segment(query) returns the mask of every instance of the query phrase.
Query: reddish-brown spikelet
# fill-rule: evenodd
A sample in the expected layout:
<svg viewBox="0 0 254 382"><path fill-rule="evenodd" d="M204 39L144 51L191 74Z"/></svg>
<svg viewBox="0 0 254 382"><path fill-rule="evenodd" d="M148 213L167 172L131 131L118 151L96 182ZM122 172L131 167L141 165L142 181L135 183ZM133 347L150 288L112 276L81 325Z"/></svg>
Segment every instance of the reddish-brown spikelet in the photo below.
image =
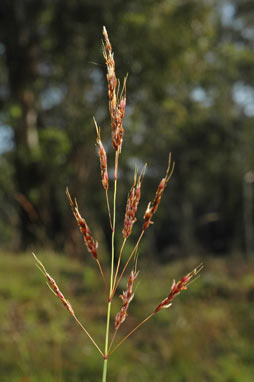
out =
<svg viewBox="0 0 254 382"><path fill-rule="evenodd" d="M117 313L115 319L115 330L118 330L120 326L125 320L127 316L127 311L130 303L133 299L134 297L133 288L134 282L137 277L139 272L137 272L131 271L131 273L129 277L127 286L127 290L123 292L123 294L119 296L122 300L122 306L120 312Z"/></svg>
<svg viewBox="0 0 254 382"><path fill-rule="evenodd" d="M109 109L111 118L112 130L112 142L113 148L117 151L121 152L122 143L123 137L124 132L122 123L125 111L126 103L126 83L127 77L125 77L123 87L123 88L119 97L119 90L120 84L116 77L115 70L115 63L111 44L108 37L107 31L105 27L103 27L103 35L105 40L105 44L103 44L103 54L106 62L107 70L108 95L109 99Z"/></svg>
<svg viewBox="0 0 254 382"><path fill-rule="evenodd" d="M68 300L67 301L57 285L53 278L46 272L46 277L49 283L49 284L53 291L62 302L63 304L70 313L74 316L75 314L71 305Z"/></svg>
<svg viewBox="0 0 254 382"><path fill-rule="evenodd" d="M105 40L105 44L103 46L103 54L106 61L107 68L107 72L108 92L109 101L110 115L114 114L114 111L116 107L116 95L117 79L115 73L115 63L113 55L112 48L111 44L109 40L106 28L105 29L105 25L103 28L103 35Z"/></svg>
<svg viewBox="0 0 254 382"><path fill-rule="evenodd" d="M79 212L78 207L77 201L75 199L75 205L71 198L68 188L67 187L66 192L67 196L69 200L73 213L81 232L83 236L83 238L88 250L94 258L95 259L97 260L98 256L97 255L97 250L98 244L93 238L91 234L91 232L84 218L82 218Z"/></svg>
<svg viewBox="0 0 254 382"><path fill-rule="evenodd" d="M37 257L34 253L32 253L36 263L36 265L40 270L46 278L48 281L48 283L47 283L49 287L57 297L61 300L63 304L70 313L74 316L75 316L74 310L73 309L69 301L65 299L64 295L62 293L56 283L54 279L47 273L46 269L42 263Z"/></svg>
<svg viewBox="0 0 254 382"><path fill-rule="evenodd" d="M122 233L124 238L127 239L130 235L131 234L133 225L136 221L136 214L140 199L141 195L141 190L142 182L145 170L146 165L141 173L137 181L136 176L136 172L134 175L134 181L129 193L127 201L126 208L124 223L124 227Z"/></svg>
<svg viewBox="0 0 254 382"><path fill-rule="evenodd" d="M173 162L171 170L170 171L171 163L171 155L169 155L168 167L164 178L162 178L157 189L155 197L152 203L150 201L149 203L146 210L144 217L143 231L147 229L153 222L151 221L152 217L157 210L161 200L162 195L167 184L173 173L174 169L174 162Z"/></svg>
<svg viewBox="0 0 254 382"><path fill-rule="evenodd" d="M172 301L176 295L177 295L182 291L187 289L187 286L190 282L193 277L197 276L200 271L202 270L203 266L201 263L200 265L191 272L184 276L180 281L176 283L175 280L173 280L170 292L168 296L158 305L154 312L156 313L160 311L161 309L170 307L172 305Z"/></svg>
<svg viewBox="0 0 254 382"><path fill-rule="evenodd" d="M95 118L94 117L95 128L96 126L97 138L97 142L99 149L99 156L100 162L101 174L102 184L105 190L108 190L109 185L108 180L107 160L107 157L106 152L102 143L100 135L100 131L97 125Z"/></svg>

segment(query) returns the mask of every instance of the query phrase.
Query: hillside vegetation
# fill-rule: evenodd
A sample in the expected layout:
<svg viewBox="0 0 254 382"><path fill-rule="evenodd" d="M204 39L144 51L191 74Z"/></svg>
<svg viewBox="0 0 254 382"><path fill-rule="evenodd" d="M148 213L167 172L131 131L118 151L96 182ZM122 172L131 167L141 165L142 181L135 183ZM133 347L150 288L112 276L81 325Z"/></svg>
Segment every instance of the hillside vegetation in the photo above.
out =
<svg viewBox="0 0 254 382"><path fill-rule="evenodd" d="M129 381L212 382L252 382L254 374L254 265L245 263L239 257L228 260L221 258L203 259L205 266L199 279L192 284L187 290L175 299L171 308L162 311L125 342L112 357L108 380L119 382ZM58 300L47 287L41 274L35 267L32 256L28 253L17 255L2 253L0 257L0 308L1 312L0 361L0 381L5 382L95 382L100 378L102 360L75 322ZM80 320L85 323L99 344L103 343L106 307L103 285L92 265L59 255L42 251L38 253L64 294L71 302ZM124 329L118 334L117 341L156 307L159 301L167 295L173 278L177 280L199 263L200 259L190 258L165 265L150 264L145 270L141 260L139 267L141 271L134 299ZM119 287L118 295L125 287L125 279ZM118 306L114 306L113 315L119 308L121 299Z"/></svg>

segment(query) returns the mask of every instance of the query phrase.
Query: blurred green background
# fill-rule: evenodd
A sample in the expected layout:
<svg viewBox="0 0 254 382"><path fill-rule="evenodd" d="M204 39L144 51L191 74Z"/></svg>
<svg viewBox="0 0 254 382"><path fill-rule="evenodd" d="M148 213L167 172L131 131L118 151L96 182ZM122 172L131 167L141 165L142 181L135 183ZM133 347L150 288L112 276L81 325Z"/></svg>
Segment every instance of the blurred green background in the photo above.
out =
<svg viewBox="0 0 254 382"><path fill-rule="evenodd" d="M148 164L137 221L125 252L132 248L139 234L146 205L153 197L159 181L165 172L169 151L176 163L174 174L163 196L162 202L139 250L139 267L141 271L135 298L130 307L129 316L118 337L126 333L155 308L168 293L173 278L179 279L201 261L206 265L199 280L177 299L169 310L161 311L114 354L109 364L109 381L232 382L252 382L254 378L254 347L253 343L254 313L254 195L254 2L249 0L103 0L1 0L0 5L0 324L0 380L5 382L91 382L100 380L102 361L75 323L44 284L43 277L34 266L31 251L37 253L72 305L102 345L105 327L105 295L94 264L84 246L66 199L65 189L68 185L100 246L100 257L105 269L109 263L111 237L95 142L96 138L92 117L96 116L108 155L110 178L113 173L113 155L107 97L106 70L101 50L102 26L106 25L115 54L117 76L121 79L128 73L124 144L120 160L116 247L119 251L127 193L132 183L133 169ZM118 294L125 288L126 280L122 280ZM120 298L113 310L114 315L119 308ZM109 196L112 201L112 182Z"/></svg>

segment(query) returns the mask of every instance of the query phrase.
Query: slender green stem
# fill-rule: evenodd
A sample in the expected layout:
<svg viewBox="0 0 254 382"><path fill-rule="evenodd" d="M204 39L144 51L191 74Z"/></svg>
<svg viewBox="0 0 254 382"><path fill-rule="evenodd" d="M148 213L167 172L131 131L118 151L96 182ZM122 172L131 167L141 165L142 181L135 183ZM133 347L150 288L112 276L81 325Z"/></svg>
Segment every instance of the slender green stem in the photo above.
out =
<svg viewBox="0 0 254 382"><path fill-rule="evenodd" d="M115 166L114 187L113 210L112 233L112 241L111 264L110 285L109 292L109 296L107 312L107 318L105 338L105 342L104 361L103 367L102 382L106 382L107 374L108 355L109 341L109 332L110 322L111 304L112 302L111 295L113 287L114 271L114 267L115 245L115 240L116 206L117 184L118 163L119 153L119 151L116 151L115 156Z"/></svg>

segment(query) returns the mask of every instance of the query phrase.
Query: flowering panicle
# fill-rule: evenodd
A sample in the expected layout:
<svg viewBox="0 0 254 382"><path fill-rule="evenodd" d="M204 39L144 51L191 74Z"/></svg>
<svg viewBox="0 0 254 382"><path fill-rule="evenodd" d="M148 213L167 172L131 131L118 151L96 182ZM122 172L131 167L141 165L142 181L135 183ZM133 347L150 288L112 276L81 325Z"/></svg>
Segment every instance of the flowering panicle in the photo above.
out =
<svg viewBox="0 0 254 382"><path fill-rule="evenodd" d="M112 142L113 148L117 151L121 152L122 143L123 137L124 132L122 123L125 112L126 102L126 84L127 76L125 77L123 86L120 96L119 93L120 83L116 76L115 71L115 65L114 56L112 51L112 47L108 37L107 31L105 27L103 27L103 34L105 41L103 45L103 54L106 62L107 70L108 95L109 99L109 109L111 118L112 130Z"/></svg>
<svg viewBox="0 0 254 382"><path fill-rule="evenodd" d="M173 173L174 169L174 162L173 162L171 170L170 171L171 163L171 155L170 153L169 158L168 165L165 176L166 177L162 178L157 189L157 191L154 199L151 205L151 202L149 202L144 217L143 231L147 229L149 225L153 223L151 220L152 217L156 211L160 203L162 195L167 184Z"/></svg>
<svg viewBox="0 0 254 382"><path fill-rule="evenodd" d="M36 262L37 267L40 269L48 281L48 283L47 283L49 287L53 292L62 302L65 307L69 312L72 316L76 316L75 315L74 311L69 301L67 300L66 299L60 290L55 281L47 272L45 268L41 262L36 256L33 252L33 255Z"/></svg>
<svg viewBox="0 0 254 382"><path fill-rule="evenodd" d="M133 288L134 282L137 277L139 272L135 272L132 270L128 280L127 288L120 297L122 300L122 306L120 312L118 312L115 318L115 330L118 330L120 326L125 320L127 316L127 311L130 303L133 299L134 297Z"/></svg>
<svg viewBox="0 0 254 382"><path fill-rule="evenodd" d="M124 223L124 227L122 233L124 238L126 239L130 236L132 229L133 225L136 221L136 214L141 195L141 188L145 170L146 166L145 166L142 171L138 179L137 181L137 179L136 172L135 171L133 184L130 190L127 201L126 208Z"/></svg>
<svg viewBox="0 0 254 382"><path fill-rule="evenodd" d="M110 225L112 230L111 251L111 262L110 279L106 280L97 252L98 244L93 238L89 227L85 219L81 216L76 199L72 199L67 187L66 192L69 202L86 246L97 264L101 276L104 282L107 302L107 312L104 351L99 347L91 335L77 317L70 303L63 295L55 281L47 272L40 260L33 254L37 266L42 272L50 289L60 300L96 348L104 360L103 367L102 381L106 382L109 356L114 352L137 330L161 310L170 307L174 298L182 291L187 289L192 279L196 278L203 267L202 264L186 275L178 282L173 281L170 292L151 313L140 322L123 338L113 347L114 342L121 324L125 323L129 306L134 297L134 283L139 273L136 269L136 264L129 276L126 289L120 296L122 302L120 310L115 316L114 325L114 331L110 342L110 331L112 302L119 284L126 271L130 261L134 258L134 263L137 264L138 248L147 228L153 223L152 219L157 210L166 186L174 171L174 163L171 164L171 154L169 155L168 166L165 175L159 183L154 199L148 205L144 215L143 227L134 247L125 261L119 275L122 256L126 242L132 232L133 226L137 219L136 215L141 196L141 191L146 165L142 170L139 176L135 170L133 183L128 194L122 233L123 237L116 267L115 230L116 225L118 172L119 156L122 147L124 131L123 122L126 106L126 87L127 75L124 79L122 87L116 76L114 56L106 28L103 27L104 42L102 47L107 69L107 81L109 105L112 133L112 144L115 152L114 182L112 216L109 201L109 183L107 159L107 155L101 139L100 130L94 117L94 121L97 135L97 141L100 163L101 181L105 191Z"/></svg>
<svg viewBox="0 0 254 382"><path fill-rule="evenodd" d="M101 172L102 184L105 190L107 191L109 186L108 178L107 161L107 157L106 152L102 143L100 135L100 131L96 122L95 118L94 117L95 128L96 126L97 138L97 142L99 149L99 155Z"/></svg>
<svg viewBox="0 0 254 382"><path fill-rule="evenodd" d="M194 269L194 270L183 277L180 281L176 283L175 280L173 280L170 292L168 296L158 305L154 312L155 313L159 312L161 309L170 307L172 305L172 301L176 295L177 295L182 291L187 289L187 286L190 282L192 278L197 276L200 271L202 270L203 266L201 263L199 266Z"/></svg>
<svg viewBox="0 0 254 382"><path fill-rule="evenodd" d="M68 188L67 187L66 192L66 193L70 203L74 216L76 219L78 225L83 236L83 238L88 250L94 258L96 260L98 259L97 252L98 244L93 238L91 234L91 232L84 218L82 218L78 209L78 205L76 199L75 201L75 205L71 198Z"/></svg>

